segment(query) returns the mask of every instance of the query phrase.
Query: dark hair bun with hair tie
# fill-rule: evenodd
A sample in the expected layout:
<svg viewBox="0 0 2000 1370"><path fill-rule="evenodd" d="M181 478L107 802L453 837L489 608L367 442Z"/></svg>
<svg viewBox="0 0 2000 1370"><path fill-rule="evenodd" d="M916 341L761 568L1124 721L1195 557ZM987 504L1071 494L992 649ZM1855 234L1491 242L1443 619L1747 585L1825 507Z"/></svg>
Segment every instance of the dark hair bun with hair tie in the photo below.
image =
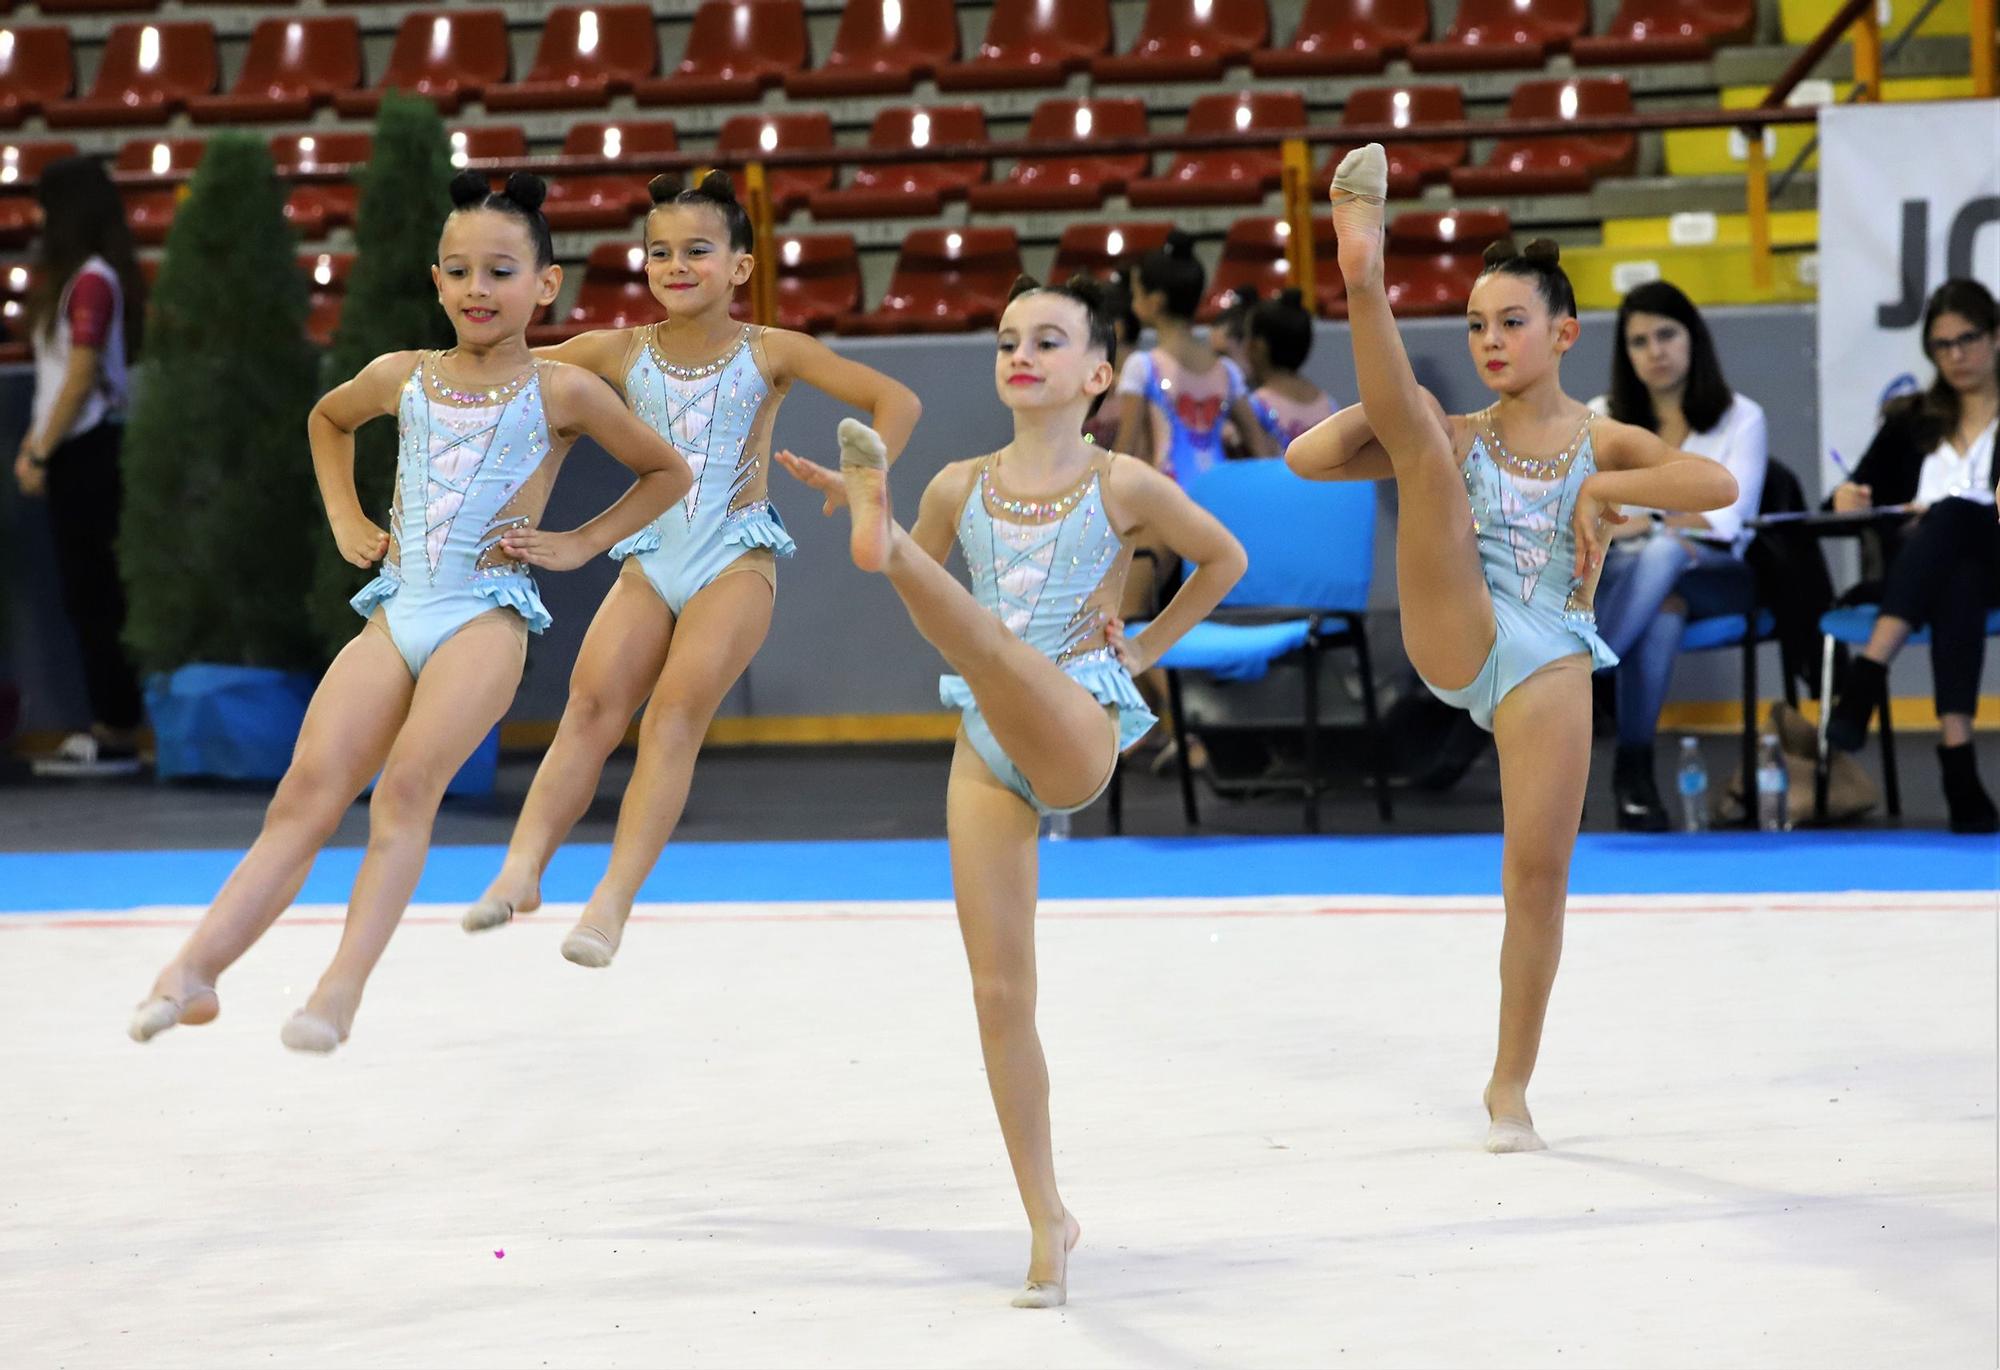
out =
<svg viewBox="0 0 2000 1370"><path fill-rule="evenodd" d="M1301 309L1305 306L1303 292L1295 287L1287 287L1280 292L1277 298L1277 302L1290 309Z"/></svg>
<svg viewBox="0 0 2000 1370"><path fill-rule="evenodd" d="M704 177L696 188L702 196L724 203L736 203L738 199L733 181L727 172L716 170Z"/></svg>
<svg viewBox="0 0 2000 1370"><path fill-rule="evenodd" d="M490 183L483 173L466 170L455 174L449 186L449 195L455 209L462 209L481 204L491 193Z"/></svg>
<svg viewBox="0 0 2000 1370"><path fill-rule="evenodd" d="M651 178L647 185L649 196L655 205L665 204L677 198L685 188L682 178L675 173L661 173Z"/></svg>
<svg viewBox="0 0 2000 1370"><path fill-rule="evenodd" d="M1170 229L1164 243L1164 249L1168 255L1177 258L1192 260L1195 255L1195 238L1181 228Z"/></svg>
<svg viewBox="0 0 2000 1370"><path fill-rule="evenodd" d="M502 193L531 214L539 212L547 194L547 184L540 176L530 172L517 171L509 175Z"/></svg>
<svg viewBox="0 0 2000 1370"><path fill-rule="evenodd" d="M1021 273L1015 278L1010 287L1007 298L1010 303L1015 299L1025 294L1034 292L1043 288L1041 282L1031 274Z"/></svg>
<svg viewBox="0 0 2000 1370"><path fill-rule="evenodd" d="M1560 245L1553 240L1546 238L1537 238L1529 242L1520 253L1524 258L1539 265L1553 266L1560 262Z"/></svg>
<svg viewBox="0 0 2000 1370"><path fill-rule="evenodd" d="M1520 255L1516 242L1512 237L1502 237L1489 244L1481 255L1485 266L1494 267L1511 260Z"/></svg>

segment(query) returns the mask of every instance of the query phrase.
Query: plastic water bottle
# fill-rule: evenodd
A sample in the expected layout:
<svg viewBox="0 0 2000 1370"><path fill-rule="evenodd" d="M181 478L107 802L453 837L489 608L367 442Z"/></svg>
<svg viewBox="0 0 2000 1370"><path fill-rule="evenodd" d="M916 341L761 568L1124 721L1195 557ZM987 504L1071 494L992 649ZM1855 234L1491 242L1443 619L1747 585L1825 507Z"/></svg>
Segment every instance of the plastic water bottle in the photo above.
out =
<svg viewBox="0 0 2000 1370"><path fill-rule="evenodd" d="M1041 835L1051 841L1069 840L1071 833L1071 815L1064 812L1045 816L1041 823Z"/></svg>
<svg viewBox="0 0 2000 1370"><path fill-rule="evenodd" d="M1756 778L1758 825L1764 831L1789 831L1791 826L1789 815L1789 774L1777 735L1766 734L1761 737Z"/></svg>
<svg viewBox="0 0 2000 1370"><path fill-rule="evenodd" d="M1678 785L1682 814L1682 830L1688 832L1706 831L1710 825L1708 798L1708 777L1698 740L1693 737L1682 737L1680 745L1680 762L1678 772Z"/></svg>

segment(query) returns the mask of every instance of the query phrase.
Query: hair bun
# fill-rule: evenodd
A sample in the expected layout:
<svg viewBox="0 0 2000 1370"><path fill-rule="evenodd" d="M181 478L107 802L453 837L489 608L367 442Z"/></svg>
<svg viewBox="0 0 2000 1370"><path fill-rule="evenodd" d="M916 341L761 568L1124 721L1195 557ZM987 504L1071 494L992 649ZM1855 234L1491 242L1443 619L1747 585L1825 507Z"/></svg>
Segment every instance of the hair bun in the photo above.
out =
<svg viewBox="0 0 2000 1370"><path fill-rule="evenodd" d="M449 196L455 209L463 209L481 204L491 193L490 183L485 174L468 169L457 173L449 184Z"/></svg>
<svg viewBox="0 0 2000 1370"><path fill-rule="evenodd" d="M1177 228L1169 230L1163 246L1166 253L1172 257L1190 260L1195 258L1195 238L1184 230Z"/></svg>
<svg viewBox="0 0 2000 1370"><path fill-rule="evenodd" d="M681 194L685 187L682 178L674 173L661 173L651 178L647 185L649 195L654 205L666 204Z"/></svg>
<svg viewBox="0 0 2000 1370"><path fill-rule="evenodd" d="M1520 255L1530 262L1546 266L1556 266L1560 260L1560 245L1550 238L1537 238L1529 242L1521 251Z"/></svg>
<svg viewBox="0 0 2000 1370"><path fill-rule="evenodd" d="M716 170L708 173L696 187L697 192L705 197L724 203L735 203L739 200L732 179L726 171Z"/></svg>
<svg viewBox="0 0 2000 1370"><path fill-rule="evenodd" d="M519 171L509 174L503 194L531 214L539 213L547 194L547 186L543 178L533 173Z"/></svg>
<svg viewBox="0 0 2000 1370"><path fill-rule="evenodd" d="M1042 289L1042 283L1035 277L1024 272L1016 276L1009 289L1007 299L1009 303L1020 296Z"/></svg>
<svg viewBox="0 0 2000 1370"><path fill-rule="evenodd" d="M1495 267L1520 255L1516 242L1510 235L1498 239L1488 245L1482 255L1483 265L1489 268Z"/></svg>
<svg viewBox="0 0 2000 1370"><path fill-rule="evenodd" d="M1304 309L1304 296L1302 290L1296 287L1285 287L1277 297L1277 302L1289 309Z"/></svg>

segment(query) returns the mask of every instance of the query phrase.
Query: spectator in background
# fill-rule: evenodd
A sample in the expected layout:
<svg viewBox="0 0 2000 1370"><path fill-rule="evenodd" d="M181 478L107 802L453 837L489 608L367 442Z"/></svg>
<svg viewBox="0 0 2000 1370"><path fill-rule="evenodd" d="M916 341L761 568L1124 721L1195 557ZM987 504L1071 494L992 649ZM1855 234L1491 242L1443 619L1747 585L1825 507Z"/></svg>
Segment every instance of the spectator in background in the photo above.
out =
<svg viewBox="0 0 2000 1370"><path fill-rule="evenodd" d="M120 456L128 383L128 361L138 350L144 310L144 292L121 200L101 164L91 157L55 161L41 172L37 194L43 221L26 308L29 335L35 350L35 389L31 421L13 467L23 495L46 498L65 609L77 635L93 723L90 731L69 736L54 756L36 762L37 774L79 776L129 774L138 770L137 744L144 708L137 678L121 642L126 607L116 557L121 504Z"/></svg>
<svg viewBox="0 0 2000 1370"><path fill-rule="evenodd" d="M1255 286L1241 286L1223 296L1223 305L1210 327L1209 340L1216 351L1231 361L1248 376L1251 369L1248 349L1250 334L1250 316L1260 301Z"/></svg>
<svg viewBox="0 0 2000 1370"><path fill-rule="evenodd" d="M1314 318L1304 305L1301 291L1289 287L1273 300L1257 304L1249 314L1248 377L1251 409L1281 451L1309 428L1331 416L1335 408L1327 392L1298 374L1311 352L1314 335Z"/></svg>
<svg viewBox="0 0 2000 1370"><path fill-rule="evenodd" d="M1917 627L1930 627L1934 699L1941 726L1940 763L1951 828L1954 832L1991 833L2000 830L2000 814L1978 778L1972 726L1984 657L1986 613L2000 602L2000 525L1995 518L1993 454L2000 406L2000 313L1988 288L1968 278L1945 281L1927 300L1919 336L1937 374L1929 390L1890 401L1868 450L1828 501L1835 510L1906 506L1913 518L1884 537L1887 569L1881 588L1881 610L1869 642L1851 665L1826 727L1829 745L1852 752L1863 744L1871 717L1885 696L1887 666Z"/></svg>
<svg viewBox="0 0 2000 1370"><path fill-rule="evenodd" d="M1653 773L1656 729L1687 620L1742 611L1754 601L1754 578L1740 558L1752 535L1745 522L1758 510L1768 462L1765 414L1757 403L1729 388L1706 323L1685 293L1669 283L1656 280L1625 295L1617 317L1610 392L1592 401L1593 410L1655 433L1670 446L1726 465L1738 485L1734 505L1705 513L1668 515L1628 508L1636 516L1615 527L1595 597L1598 631L1621 659L1615 670L1617 739L1613 786L1619 828L1661 832L1671 824Z"/></svg>

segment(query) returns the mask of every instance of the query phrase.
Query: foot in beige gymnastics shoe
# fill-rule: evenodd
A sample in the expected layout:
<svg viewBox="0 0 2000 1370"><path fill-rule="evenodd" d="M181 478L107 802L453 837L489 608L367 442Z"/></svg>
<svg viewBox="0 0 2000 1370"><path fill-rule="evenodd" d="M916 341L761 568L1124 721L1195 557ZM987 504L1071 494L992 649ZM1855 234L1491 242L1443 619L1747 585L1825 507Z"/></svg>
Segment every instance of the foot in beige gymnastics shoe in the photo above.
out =
<svg viewBox="0 0 2000 1370"><path fill-rule="evenodd" d="M511 921L517 911L510 901L485 896L469 907L462 916L461 925L464 932L475 933L501 926Z"/></svg>
<svg viewBox="0 0 2000 1370"><path fill-rule="evenodd" d="M1080 1226L1073 1216L1064 1212L1065 1233L1060 1255L1060 1265L1055 1279L1038 1281L1030 1279L1021 1291L1010 1300L1013 1307L1028 1309L1043 1309L1064 1306L1067 1300L1066 1280L1068 1255L1080 1239Z"/></svg>
<svg viewBox="0 0 2000 1370"><path fill-rule="evenodd" d="M1516 1118L1505 1117L1491 1119L1484 1147L1490 1154L1505 1154L1546 1150L1546 1144L1529 1122Z"/></svg>
<svg viewBox="0 0 2000 1370"><path fill-rule="evenodd" d="M1387 161L1385 151L1380 143L1369 143L1346 154L1336 169L1331 186L1331 201L1335 208L1357 199L1370 206L1381 207L1386 203L1387 177Z"/></svg>
<svg viewBox="0 0 2000 1370"><path fill-rule="evenodd" d="M850 553L855 565L864 571L881 572L888 563L891 535L891 514L887 481L887 448L877 431L851 417L842 419L836 430L840 449L840 469L847 492L851 520Z"/></svg>
<svg viewBox="0 0 2000 1370"><path fill-rule="evenodd" d="M281 1030L281 1040L284 1046L294 1051L317 1054L330 1054L347 1039L347 1033L325 1018L302 1009L286 1022Z"/></svg>
<svg viewBox="0 0 2000 1370"><path fill-rule="evenodd" d="M1331 190L1332 215L1336 229L1338 265L1349 289L1364 288L1379 283L1382 275L1382 228L1387 185L1387 161L1381 145L1372 143L1348 153L1337 167Z"/></svg>
<svg viewBox="0 0 2000 1370"><path fill-rule="evenodd" d="M212 1021L219 1013L219 1000L213 988L200 988L180 998L157 994L150 996L137 1007L128 1027L128 1034L135 1042L144 1043L176 1024L199 1025Z"/></svg>

